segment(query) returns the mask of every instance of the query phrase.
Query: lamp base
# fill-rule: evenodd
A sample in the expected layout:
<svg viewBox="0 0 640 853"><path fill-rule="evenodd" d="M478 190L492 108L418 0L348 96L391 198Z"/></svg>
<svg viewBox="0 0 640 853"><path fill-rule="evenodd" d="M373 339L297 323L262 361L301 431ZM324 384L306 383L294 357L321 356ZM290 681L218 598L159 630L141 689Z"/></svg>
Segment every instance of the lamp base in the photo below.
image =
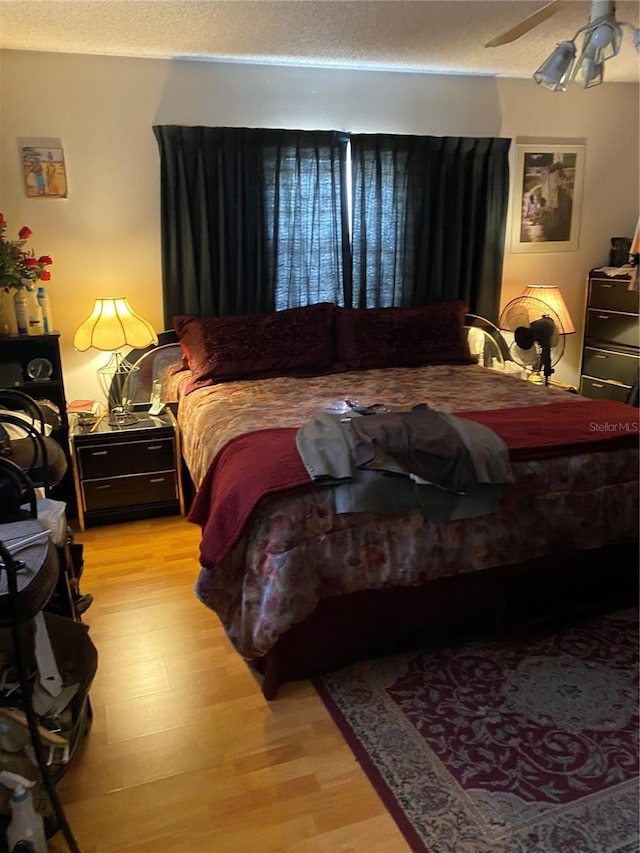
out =
<svg viewBox="0 0 640 853"><path fill-rule="evenodd" d="M109 425L114 426L127 426L136 423L139 419L136 415L126 409L125 407L117 406L110 410L108 421Z"/></svg>
<svg viewBox="0 0 640 853"><path fill-rule="evenodd" d="M113 426L125 426L137 422L137 417L131 413L132 404L135 394L139 368L129 363L117 350L111 356L108 362L97 371L98 378L107 399L107 404L109 411L109 424Z"/></svg>

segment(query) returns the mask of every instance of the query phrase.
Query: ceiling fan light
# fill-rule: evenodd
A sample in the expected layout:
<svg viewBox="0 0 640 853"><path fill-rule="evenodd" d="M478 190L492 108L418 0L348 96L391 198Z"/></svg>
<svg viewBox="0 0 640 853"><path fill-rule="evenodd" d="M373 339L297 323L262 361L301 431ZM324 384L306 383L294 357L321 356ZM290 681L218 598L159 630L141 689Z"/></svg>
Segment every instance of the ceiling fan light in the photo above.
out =
<svg viewBox="0 0 640 853"><path fill-rule="evenodd" d="M569 40L559 43L551 54L533 75L534 80L552 91L566 91L567 82L570 77L571 70L576 53L576 48L574 42Z"/></svg>
<svg viewBox="0 0 640 853"><path fill-rule="evenodd" d="M598 49L605 49L612 41L612 33L611 28L604 23L602 23L595 27L587 37L592 45Z"/></svg>
<svg viewBox="0 0 640 853"><path fill-rule="evenodd" d="M579 70L583 83L583 88L590 88L601 84L603 81L604 62L595 61L587 57Z"/></svg>
<svg viewBox="0 0 640 853"><path fill-rule="evenodd" d="M601 60L605 61L615 56L619 53L622 42L622 31L619 25L615 20L609 19L603 19L588 26L585 35L583 52L589 47L602 52Z"/></svg>
<svg viewBox="0 0 640 853"><path fill-rule="evenodd" d="M581 80L584 88L590 88L602 84L604 77L604 64L606 60L616 56L619 52L622 41L622 31L616 21L608 18L601 18L588 26L585 32L583 47L575 66L571 78L573 80Z"/></svg>

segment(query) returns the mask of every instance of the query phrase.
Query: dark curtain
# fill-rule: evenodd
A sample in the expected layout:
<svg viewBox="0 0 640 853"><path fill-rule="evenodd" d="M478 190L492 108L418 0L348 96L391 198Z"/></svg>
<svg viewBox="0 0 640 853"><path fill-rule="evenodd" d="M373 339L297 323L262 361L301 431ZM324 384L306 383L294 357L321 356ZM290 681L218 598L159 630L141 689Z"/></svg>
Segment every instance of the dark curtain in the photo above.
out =
<svg viewBox="0 0 640 853"><path fill-rule="evenodd" d="M463 298L472 311L496 322L498 313L508 194L508 158L510 140L361 134L351 136L331 131L316 131L158 126L154 130L160 148L161 162L163 287L166 326L177 313L217 315L261 313L321 301L356 307L422 304L440 299ZM348 158L352 168L352 231L349 235Z"/></svg>
<svg viewBox="0 0 640 853"><path fill-rule="evenodd" d="M175 314L192 313L210 316L261 313L311 302L341 300L345 266L343 254L348 253L345 166L346 136L329 131L266 130L262 129L159 126L153 128L161 153L161 217L164 311L167 327Z"/></svg>
<svg viewBox="0 0 640 853"><path fill-rule="evenodd" d="M355 307L402 305L413 306L443 299L460 298L466 301L472 311L495 322L498 316L509 184L508 157L510 139L431 137L357 134L351 136L353 199L353 303Z"/></svg>

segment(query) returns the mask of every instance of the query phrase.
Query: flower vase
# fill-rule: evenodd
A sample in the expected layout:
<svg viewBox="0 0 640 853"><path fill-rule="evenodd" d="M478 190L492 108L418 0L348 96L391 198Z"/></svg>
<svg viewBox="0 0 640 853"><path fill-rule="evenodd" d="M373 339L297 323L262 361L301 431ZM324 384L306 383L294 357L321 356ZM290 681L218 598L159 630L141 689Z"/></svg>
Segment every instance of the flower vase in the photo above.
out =
<svg viewBox="0 0 640 853"><path fill-rule="evenodd" d="M12 292L0 288L0 336L14 335L17 334L17 326L15 306Z"/></svg>
<svg viewBox="0 0 640 853"><path fill-rule="evenodd" d="M24 289L21 289L16 291L14 298L16 320L17 324L17 330L19 335L27 335L29 326L28 309L28 302L26 293Z"/></svg>

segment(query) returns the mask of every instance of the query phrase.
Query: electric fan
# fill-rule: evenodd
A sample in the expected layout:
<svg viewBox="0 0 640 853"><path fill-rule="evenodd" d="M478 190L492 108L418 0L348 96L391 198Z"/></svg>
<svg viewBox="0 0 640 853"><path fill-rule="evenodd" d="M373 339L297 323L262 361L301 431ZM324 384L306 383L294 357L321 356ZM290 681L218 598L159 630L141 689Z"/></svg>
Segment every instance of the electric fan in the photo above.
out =
<svg viewBox="0 0 640 853"><path fill-rule="evenodd" d="M509 347L509 355L517 364L537 375L543 373L545 385L548 385L549 376L554 372L554 367L563 355L565 343L565 333L559 316L552 308L541 300L528 296L520 296L510 301L505 307L500 318L499 325L501 329L513 333L514 338Z"/></svg>

